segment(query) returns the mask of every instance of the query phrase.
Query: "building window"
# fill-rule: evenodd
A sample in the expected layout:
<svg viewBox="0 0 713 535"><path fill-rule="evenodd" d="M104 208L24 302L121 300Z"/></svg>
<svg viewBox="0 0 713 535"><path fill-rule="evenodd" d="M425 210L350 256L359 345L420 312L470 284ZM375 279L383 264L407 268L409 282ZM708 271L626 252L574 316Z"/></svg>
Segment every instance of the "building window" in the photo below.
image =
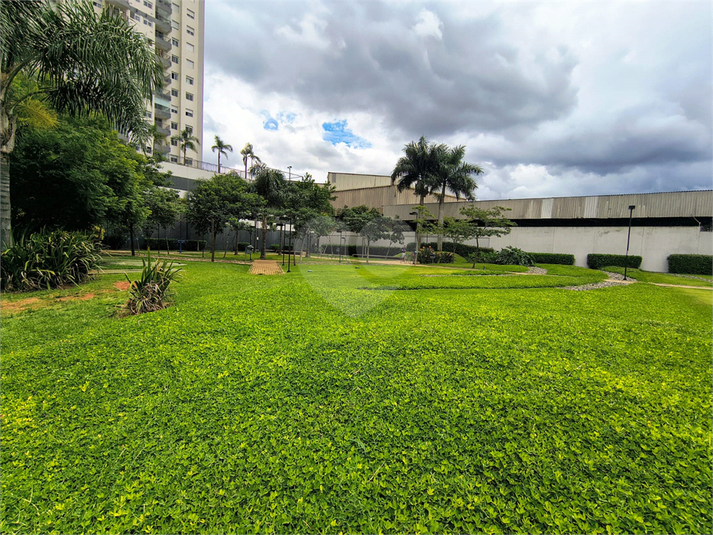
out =
<svg viewBox="0 0 713 535"><path fill-rule="evenodd" d="M174 97L178 97L179 95L179 93L177 89L171 89L171 96Z"/></svg>
<svg viewBox="0 0 713 535"><path fill-rule="evenodd" d="M144 6L145 6L151 9L153 8L153 3L147 0L144 0L143 2Z"/></svg>
<svg viewBox="0 0 713 535"><path fill-rule="evenodd" d="M193 163L193 159L191 158L185 158L184 165L192 165Z"/></svg>
<svg viewBox="0 0 713 535"><path fill-rule="evenodd" d="M139 13L135 13L133 14L132 14L131 18L135 20L140 22L141 21L141 17L137 14Z"/></svg>
<svg viewBox="0 0 713 535"><path fill-rule="evenodd" d="M188 93L187 91L186 95L186 99L189 101L193 101L194 99L194 95L192 93Z"/></svg>
<svg viewBox="0 0 713 535"><path fill-rule="evenodd" d="M186 127L185 128L188 133L191 134L193 133L193 127L190 125L186 125Z"/></svg>
<svg viewBox="0 0 713 535"><path fill-rule="evenodd" d="M185 114L188 117L193 117L193 110L189 109L186 109Z"/></svg>
<svg viewBox="0 0 713 535"><path fill-rule="evenodd" d="M190 69L194 69L194 62L191 60L186 60L187 66Z"/></svg>
<svg viewBox="0 0 713 535"><path fill-rule="evenodd" d="M173 21L172 19L172 28L178 30L180 27L179 23L177 21Z"/></svg>
<svg viewBox="0 0 713 535"><path fill-rule="evenodd" d="M144 25L151 27L153 26L153 24L152 22L147 20L148 19L144 19L143 21Z"/></svg>
<svg viewBox="0 0 713 535"><path fill-rule="evenodd" d="M194 45L190 43L186 43L186 47L189 52L194 52L195 50L195 49Z"/></svg>
<svg viewBox="0 0 713 535"><path fill-rule="evenodd" d="M193 36L195 35L195 31L193 27L188 26L187 25L186 30L188 34L189 35Z"/></svg>
<svg viewBox="0 0 713 535"><path fill-rule="evenodd" d="M195 19L195 12L193 10L187 9L187 16L192 19Z"/></svg>
<svg viewBox="0 0 713 535"><path fill-rule="evenodd" d="M175 38L172 38L171 41L173 46L179 46L179 40Z"/></svg>
<svg viewBox="0 0 713 535"><path fill-rule="evenodd" d="M178 114L178 108L174 106L171 106L171 113L176 114Z"/></svg>
<svg viewBox="0 0 713 535"><path fill-rule="evenodd" d="M170 162L173 163L178 163L178 158L179 157L171 155L173 156L170 156Z"/></svg>
<svg viewBox="0 0 713 535"><path fill-rule="evenodd" d="M96 8L102 8L102 6L101 2L94 1L93 4Z"/></svg>
<svg viewBox="0 0 713 535"><path fill-rule="evenodd" d="M178 123L175 122L171 122L171 129L174 130L178 130Z"/></svg>
<svg viewBox="0 0 713 535"><path fill-rule="evenodd" d="M178 64L179 62L179 57L175 55L172 55L172 59L171 57L173 63Z"/></svg>
<svg viewBox="0 0 713 535"><path fill-rule="evenodd" d="M194 85L194 79L192 77L186 76L186 83L189 85Z"/></svg>
<svg viewBox="0 0 713 535"><path fill-rule="evenodd" d="M172 72L171 75L171 79L176 81L179 80L179 76L178 73Z"/></svg>
<svg viewBox="0 0 713 535"><path fill-rule="evenodd" d="M171 139L171 145L174 146L178 146L178 140L176 139Z"/></svg>

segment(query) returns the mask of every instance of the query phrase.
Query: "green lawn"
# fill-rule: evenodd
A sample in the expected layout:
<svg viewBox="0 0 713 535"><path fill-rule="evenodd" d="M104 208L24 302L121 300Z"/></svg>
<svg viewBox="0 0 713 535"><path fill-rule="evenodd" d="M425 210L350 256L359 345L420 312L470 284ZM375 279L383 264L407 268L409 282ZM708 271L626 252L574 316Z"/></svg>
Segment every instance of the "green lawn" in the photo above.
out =
<svg viewBox="0 0 713 535"><path fill-rule="evenodd" d="M123 318L115 314L126 295L113 286L123 275L105 275L81 288L2 296L2 463L0 525L1 533L339 533L484 533L710 533L713 529L711 425L711 291L637 284L580 292L553 287L601 280L602 273L563 265L544 276L511 274L475 275L456 269L399 266L304 264L288 276L249 276L247 265L186 262L181 282L176 285L176 305L159 313Z"/></svg>
<svg viewBox="0 0 713 535"><path fill-rule="evenodd" d="M627 276L631 277L638 281L654 283L682 285L707 287L711 287L713 283L710 276L701 275L689 276L645 271L637 269L627 269ZM624 274L624 268L618 267L605 267L604 270L621 274Z"/></svg>

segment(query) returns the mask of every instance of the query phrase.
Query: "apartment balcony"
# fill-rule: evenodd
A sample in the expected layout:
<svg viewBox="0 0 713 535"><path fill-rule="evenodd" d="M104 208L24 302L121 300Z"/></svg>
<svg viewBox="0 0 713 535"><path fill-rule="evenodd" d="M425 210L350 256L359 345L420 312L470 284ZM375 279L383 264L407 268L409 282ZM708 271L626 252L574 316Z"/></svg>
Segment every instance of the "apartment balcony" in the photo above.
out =
<svg viewBox="0 0 713 535"><path fill-rule="evenodd" d="M107 3L116 7L120 9L129 9L130 7L128 0L106 0L106 4Z"/></svg>
<svg viewBox="0 0 713 535"><path fill-rule="evenodd" d="M159 104L154 104L155 114L155 118L163 120L166 119L170 119L171 115L170 108Z"/></svg>
<svg viewBox="0 0 713 535"><path fill-rule="evenodd" d="M164 127L156 125L156 130L157 132L166 136L166 139L170 138L171 132L169 128Z"/></svg>
<svg viewBox="0 0 713 535"><path fill-rule="evenodd" d="M157 49L167 52L171 51L172 47L172 46L171 42L167 40L157 36L155 36L155 42Z"/></svg>
<svg viewBox="0 0 713 535"><path fill-rule="evenodd" d="M156 90L154 93L155 96L163 99L167 101L171 101L171 96L169 92L159 91L161 90Z"/></svg>
<svg viewBox="0 0 713 535"><path fill-rule="evenodd" d="M162 55L159 55L160 60L164 68L165 69L169 69L171 65L171 61L170 58L167 58Z"/></svg>
<svg viewBox="0 0 713 535"><path fill-rule="evenodd" d="M160 153L164 155L169 153L171 148L171 146L167 144L159 144L157 141L154 145L154 151Z"/></svg>
<svg viewBox="0 0 713 535"><path fill-rule="evenodd" d="M156 19L155 26L156 30L165 33L169 33L172 29L171 20L167 17L156 12Z"/></svg>
<svg viewBox="0 0 713 535"><path fill-rule="evenodd" d="M166 0L158 0L156 3L156 15L162 15L167 18L171 16L172 12L172 6L170 1Z"/></svg>

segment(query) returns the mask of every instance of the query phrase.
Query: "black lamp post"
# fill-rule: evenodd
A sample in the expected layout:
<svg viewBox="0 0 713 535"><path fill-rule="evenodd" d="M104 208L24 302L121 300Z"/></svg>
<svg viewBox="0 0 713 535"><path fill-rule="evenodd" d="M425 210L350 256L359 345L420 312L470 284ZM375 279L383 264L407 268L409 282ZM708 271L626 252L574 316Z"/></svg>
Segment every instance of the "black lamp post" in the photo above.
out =
<svg viewBox="0 0 713 535"><path fill-rule="evenodd" d="M292 225L292 221L290 218L289 223L289 241L290 245L287 247L293 247L293 236ZM288 250L288 268L287 272L289 273L291 272L290 267L290 257L291 251ZM284 256L283 254L283 258L284 260Z"/></svg>
<svg viewBox="0 0 713 535"><path fill-rule="evenodd" d="M282 264L284 267L284 255L285 257L284 250L284 223L280 217L280 223L279 221L278 225L280 228L280 247L282 254Z"/></svg>
<svg viewBox="0 0 713 535"><path fill-rule="evenodd" d="M635 205L630 205L628 208L630 212L630 217L629 221L627 239L627 243L625 259L625 267L624 280L628 280L627 279L628 257L630 241L631 223L632 225L633 210L635 209Z"/></svg>
<svg viewBox="0 0 713 535"><path fill-rule="evenodd" d="M343 246L345 249L346 245L346 237L342 235L342 230L337 231L339 232L340 236L339 235L340 240L339 245L339 263L341 264L342 255L343 253ZM344 254L345 254L346 257L346 251Z"/></svg>

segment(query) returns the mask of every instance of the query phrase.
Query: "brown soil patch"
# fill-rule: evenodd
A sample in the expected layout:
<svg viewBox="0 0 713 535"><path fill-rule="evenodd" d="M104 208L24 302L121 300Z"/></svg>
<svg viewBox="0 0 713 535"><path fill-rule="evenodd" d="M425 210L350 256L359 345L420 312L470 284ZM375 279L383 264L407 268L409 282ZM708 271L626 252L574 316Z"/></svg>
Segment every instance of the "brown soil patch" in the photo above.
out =
<svg viewBox="0 0 713 535"><path fill-rule="evenodd" d="M2 303L1 308L3 311L10 312L18 312L23 311L30 307L34 304L40 302L40 298L28 298L9 303L5 302Z"/></svg>
<svg viewBox="0 0 713 535"><path fill-rule="evenodd" d="M87 300L91 299L96 296L94 295L96 294L90 293L78 296L70 296L57 298L56 301L63 301L82 300Z"/></svg>
<svg viewBox="0 0 713 535"><path fill-rule="evenodd" d="M125 291L129 289L131 284L127 281L119 281L114 283L114 287L121 291Z"/></svg>
<svg viewBox="0 0 713 535"><path fill-rule="evenodd" d="M279 265L276 261L268 260L254 260L249 273L255 275L283 275L284 273Z"/></svg>

